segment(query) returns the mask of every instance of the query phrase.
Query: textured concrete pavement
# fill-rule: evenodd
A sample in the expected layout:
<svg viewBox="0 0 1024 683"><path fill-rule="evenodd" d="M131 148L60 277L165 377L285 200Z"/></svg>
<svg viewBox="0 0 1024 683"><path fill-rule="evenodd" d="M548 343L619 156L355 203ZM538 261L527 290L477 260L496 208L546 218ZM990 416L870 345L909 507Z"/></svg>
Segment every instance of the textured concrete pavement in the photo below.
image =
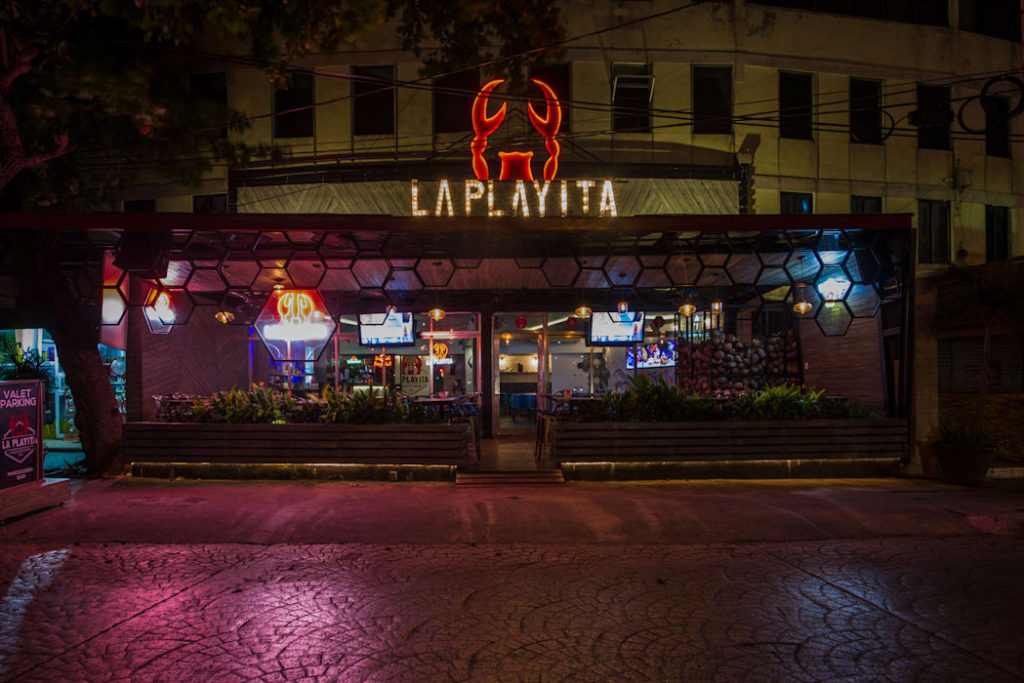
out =
<svg viewBox="0 0 1024 683"><path fill-rule="evenodd" d="M1019 680L1024 668L1022 634L1024 541L979 535L941 538L680 546L534 545L512 546L219 545L215 546L90 545L46 551L20 546L5 547L0 615L0 679L33 681L196 680L613 680Z"/></svg>
<svg viewBox="0 0 1024 683"><path fill-rule="evenodd" d="M891 482L749 482L460 490L453 486L377 485L88 483L67 506L0 526L0 681L483 680L780 680L1021 681L1024 670L1024 535L1019 524L1024 502L1019 492L977 491L922 483Z"/></svg>

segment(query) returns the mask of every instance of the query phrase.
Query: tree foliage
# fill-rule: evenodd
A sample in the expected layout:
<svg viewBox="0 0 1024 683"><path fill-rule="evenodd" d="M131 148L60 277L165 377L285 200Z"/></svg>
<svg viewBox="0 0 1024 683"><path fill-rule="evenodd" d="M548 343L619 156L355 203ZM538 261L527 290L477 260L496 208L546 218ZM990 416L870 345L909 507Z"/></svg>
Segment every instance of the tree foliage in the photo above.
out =
<svg viewBox="0 0 1024 683"><path fill-rule="evenodd" d="M230 142L223 130L242 131L248 126L248 117L269 115L267 111L243 112L190 95L189 73L221 71L232 66L258 66L279 86L285 83L287 66L299 59L331 54L378 29L390 32L392 18L405 48L422 57L431 69L459 68L497 57L510 57L561 38L557 11L549 0L466 1L404 0L51 0L44 2L15 0L0 7L0 190L6 187L7 205L16 197L23 208L50 207L65 210L94 209L144 172L160 172L146 178L195 184L215 162L235 163L275 154L271 148Z"/></svg>

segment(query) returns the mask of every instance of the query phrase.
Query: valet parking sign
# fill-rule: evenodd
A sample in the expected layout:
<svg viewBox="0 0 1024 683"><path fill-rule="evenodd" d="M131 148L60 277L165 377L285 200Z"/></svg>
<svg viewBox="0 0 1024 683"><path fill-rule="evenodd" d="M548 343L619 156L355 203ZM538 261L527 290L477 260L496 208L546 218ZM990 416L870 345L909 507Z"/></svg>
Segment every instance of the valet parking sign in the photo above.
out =
<svg viewBox="0 0 1024 683"><path fill-rule="evenodd" d="M42 473L42 442L41 438L42 414L42 382L34 380L0 382L0 489L40 480Z"/></svg>

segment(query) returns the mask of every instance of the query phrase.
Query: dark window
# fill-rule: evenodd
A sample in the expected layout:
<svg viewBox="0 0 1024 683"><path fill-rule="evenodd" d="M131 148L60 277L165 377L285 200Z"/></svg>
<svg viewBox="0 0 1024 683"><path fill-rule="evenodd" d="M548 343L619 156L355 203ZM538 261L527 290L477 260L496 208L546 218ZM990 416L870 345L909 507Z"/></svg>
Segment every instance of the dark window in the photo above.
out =
<svg viewBox="0 0 1024 683"><path fill-rule="evenodd" d="M395 131L395 90L394 86L395 70L393 66L373 66L371 67L353 67L353 74L355 78L353 82L353 135L392 135Z"/></svg>
<svg viewBox="0 0 1024 683"><path fill-rule="evenodd" d="M218 214L227 213L227 195L223 193L218 194L198 195L193 195L193 213L211 213Z"/></svg>
<svg viewBox="0 0 1024 683"><path fill-rule="evenodd" d="M813 82L811 74L780 72L779 77L779 133L781 137L808 139L813 137L812 127L813 87Z"/></svg>
<svg viewBox="0 0 1024 683"><path fill-rule="evenodd" d="M477 92L481 87L479 71L466 71L443 76L434 79L434 133L468 132L472 130L472 104ZM500 105L495 102L496 97L492 95L490 101L489 114L493 114Z"/></svg>
<svg viewBox="0 0 1024 683"><path fill-rule="evenodd" d="M878 144L882 143L881 81L855 78L850 78L850 138L852 142Z"/></svg>
<svg viewBox="0 0 1024 683"><path fill-rule="evenodd" d="M617 132L651 132L651 102L653 81L650 64L612 64L613 130Z"/></svg>
<svg viewBox="0 0 1024 683"><path fill-rule="evenodd" d="M123 211L127 213L148 213L155 212L155 199L139 199L135 200L127 200L123 202Z"/></svg>
<svg viewBox="0 0 1024 683"><path fill-rule="evenodd" d="M853 195L851 198L851 214L878 214L882 213L882 198L873 196L859 196Z"/></svg>
<svg viewBox="0 0 1024 683"><path fill-rule="evenodd" d="M959 9L959 20L961 29L1011 41L1021 42L1020 4L1017 0L960 0Z"/></svg>
<svg viewBox="0 0 1024 683"><path fill-rule="evenodd" d="M572 128L572 108L571 104L572 98L572 72L570 63L557 63L540 66L536 66L531 69L530 77L539 79L551 86L559 100L562 114L562 122L558 132L569 132ZM533 104L542 114L544 102L541 98Z"/></svg>
<svg viewBox="0 0 1024 683"><path fill-rule="evenodd" d="M948 13L947 0L747 0L749 4L766 5L802 10L817 11L869 18L943 26L948 26ZM982 3L987 0L977 0Z"/></svg>
<svg viewBox="0 0 1024 683"><path fill-rule="evenodd" d="M694 120L693 133L732 133L732 67L693 66L693 112Z"/></svg>
<svg viewBox="0 0 1024 683"><path fill-rule="evenodd" d="M952 116L950 105L950 89L946 86L933 86L917 85L917 109L915 115L915 124L918 130L918 144L919 148L946 150L950 149L950 123Z"/></svg>
<svg viewBox="0 0 1024 683"><path fill-rule="evenodd" d="M949 202L938 200L919 200L918 225L918 263L949 263L949 242L950 234L949 211Z"/></svg>
<svg viewBox="0 0 1024 683"><path fill-rule="evenodd" d="M985 112L986 130L986 155L991 156L1002 157L1006 158L1010 157L1010 138L1009 101L1004 97L994 97L986 98Z"/></svg>
<svg viewBox="0 0 1024 683"><path fill-rule="evenodd" d="M811 193L793 192L780 192L780 214L796 214L800 215L813 213L813 198Z"/></svg>
<svg viewBox="0 0 1024 683"><path fill-rule="evenodd" d="M274 97L274 137L281 138L312 137L314 133L314 79L311 73L294 71L289 73L289 82L287 88L276 91Z"/></svg>
<svg viewBox="0 0 1024 683"><path fill-rule="evenodd" d="M204 120L212 123L226 122L228 104L226 78L225 72L210 73L193 75L190 80L190 93L199 108ZM220 137L227 137L227 127L223 126L220 131Z"/></svg>
<svg viewBox="0 0 1024 683"><path fill-rule="evenodd" d="M1009 208L1002 206L986 206L986 261L993 261L1009 258Z"/></svg>

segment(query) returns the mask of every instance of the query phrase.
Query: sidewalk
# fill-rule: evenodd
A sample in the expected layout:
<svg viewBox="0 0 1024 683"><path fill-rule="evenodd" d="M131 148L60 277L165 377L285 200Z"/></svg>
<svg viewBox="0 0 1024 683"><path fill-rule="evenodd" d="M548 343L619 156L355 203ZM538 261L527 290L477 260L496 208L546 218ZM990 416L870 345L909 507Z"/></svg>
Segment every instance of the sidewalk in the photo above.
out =
<svg viewBox="0 0 1024 683"><path fill-rule="evenodd" d="M940 536L990 532L1014 534L1024 531L1024 491L971 489L918 480L791 480L573 484L544 487L499 486L475 489L444 484L309 482L208 482L123 479L76 484L72 500L64 506L17 520L0 529L0 542L280 543L403 543L426 544L500 543L628 543L648 544L811 540L897 536Z"/></svg>

